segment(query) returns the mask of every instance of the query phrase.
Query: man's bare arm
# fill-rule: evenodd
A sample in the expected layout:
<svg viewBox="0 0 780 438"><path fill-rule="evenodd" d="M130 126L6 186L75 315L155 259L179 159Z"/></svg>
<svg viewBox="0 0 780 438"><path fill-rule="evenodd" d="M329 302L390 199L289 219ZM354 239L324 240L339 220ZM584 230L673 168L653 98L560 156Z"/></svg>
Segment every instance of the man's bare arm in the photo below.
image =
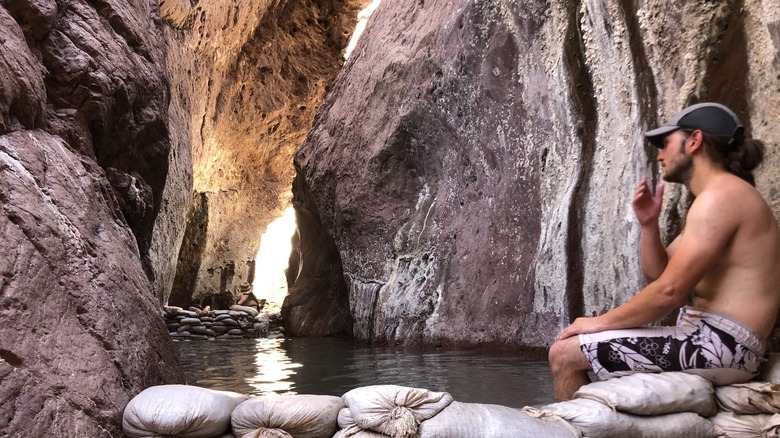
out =
<svg viewBox="0 0 780 438"><path fill-rule="evenodd" d="M563 339L577 334L643 326L652 323L686 302L688 295L701 280L721 253L736 230L737 225L733 218L716 212L719 208L718 201L711 196L700 196L693 204L688 214L686 230L676 243L677 247L661 275L626 303L600 316L591 318L579 318L561 332L558 339Z"/></svg>
<svg viewBox="0 0 780 438"><path fill-rule="evenodd" d="M642 271L647 281L654 281L661 275L667 264L668 260L667 252L661 241L658 223L662 206L664 187L662 183L657 185L655 195L650 192L646 177L643 177L636 189L632 201L632 206L641 226L640 253L640 260Z"/></svg>

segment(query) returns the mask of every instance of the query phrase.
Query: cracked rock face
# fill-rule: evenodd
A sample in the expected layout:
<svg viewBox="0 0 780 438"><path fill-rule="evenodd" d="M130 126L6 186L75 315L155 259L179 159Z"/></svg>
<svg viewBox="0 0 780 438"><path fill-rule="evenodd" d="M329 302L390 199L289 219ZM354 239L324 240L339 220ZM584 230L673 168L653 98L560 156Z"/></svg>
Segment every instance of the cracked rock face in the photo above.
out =
<svg viewBox="0 0 780 438"><path fill-rule="evenodd" d="M68 436L77 430L81 436L116 436L120 434L122 410L132 396L151 385L182 381L149 281L142 268L135 239L125 223L118 218L111 187L99 165L69 149L62 139L42 131L18 131L0 136L0 200L3 206L0 222L3 238L0 242L0 274L2 281L0 304L0 433L23 433L27 436Z"/></svg>
<svg viewBox="0 0 780 438"><path fill-rule="evenodd" d="M164 44L157 7L151 2L8 0L0 3L0 170L0 364L0 436L121 436L121 414L130 398L148 386L183 381L152 291L151 268L147 256L166 178L169 148L168 115L168 86L164 69Z"/></svg>
<svg viewBox="0 0 780 438"><path fill-rule="evenodd" d="M351 321L356 339L384 343L423 343L433 345L495 345L503 348L548 346L560 329L576 316L601 313L631 297L643 285L638 262L639 228L632 215L629 195L642 176L657 180L654 149L644 143L641 133L692 102L716 100L733 107L754 137L765 140L770 149L757 177L759 189L780 214L779 157L773 148L780 138L780 90L777 86L780 11L767 2L747 1L739 8L724 4L689 2L670 8L670 2L544 2L458 1L382 2L319 112L313 130L297 153L293 203L298 213L301 249L294 265L299 274L283 309L290 334L338 333ZM666 238L680 226L686 194L669 189L664 224ZM333 302L350 303L335 315L330 307ZM312 242L320 242L316 251L305 251Z"/></svg>

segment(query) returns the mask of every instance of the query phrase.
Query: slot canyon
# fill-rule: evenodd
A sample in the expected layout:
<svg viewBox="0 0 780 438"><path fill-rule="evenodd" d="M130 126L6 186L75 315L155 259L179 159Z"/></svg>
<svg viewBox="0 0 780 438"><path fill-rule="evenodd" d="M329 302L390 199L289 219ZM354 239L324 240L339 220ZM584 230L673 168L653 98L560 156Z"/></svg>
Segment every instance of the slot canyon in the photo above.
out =
<svg viewBox="0 0 780 438"><path fill-rule="evenodd" d="M562 328L578 316L599 314L625 301L645 284L639 268L639 226L630 208L634 187L642 176L658 181L656 151L641 135L692 102L718 101L734 109L750 134L768 145L764 162L756 173L756 187L780 217L780 9L776 1L456 0L234 0L226 3L188 0L6 0L0 1L0 324L0 436L122 436L122 409L135 394L152 385L185 382L160 312L163 305L192 306L213 295L235 294L242 282L254 283L263 264L257 260L261 235L292 206L297 224L289 253L274 254L286 261L287 296L280 309L288 337L346 336L367 344L544 351ZM666 191L661 233L667 241L680 230L690 197L683 188L669 186ZM779 350L777 327L770 349Z"/></svg>

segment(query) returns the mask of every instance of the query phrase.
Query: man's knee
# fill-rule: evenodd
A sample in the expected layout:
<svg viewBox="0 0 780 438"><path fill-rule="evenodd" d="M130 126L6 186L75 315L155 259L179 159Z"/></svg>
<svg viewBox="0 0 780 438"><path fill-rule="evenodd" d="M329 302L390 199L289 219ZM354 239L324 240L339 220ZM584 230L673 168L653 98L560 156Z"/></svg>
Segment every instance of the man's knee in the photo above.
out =
<svg viewBox="0 0 780 438"><path fill-rule="evenodd" d="M570 337L570 338L559 340L553 343L548 353L548 360L553 371L562 370L588 370L590 367L585 357L580 348L578 338L576 337Z"/></svg>
<svg viewBox="0 0 780 438"><path fill-rule="evenodd" d="M548 352L548 361L550 365L554 367L559 364L563 356L562 352L563 348L561 344L562 340L556 340L551 346Z"/></svg>
<svg viewBox="0 0 780 438"><path fill-rule="evenodd" d="M569 349L565 342L568 340L556 340L552 345L548 353L548 360L553 370L559 369L566 366L567 358L568 355L567 350Z"/></svg>

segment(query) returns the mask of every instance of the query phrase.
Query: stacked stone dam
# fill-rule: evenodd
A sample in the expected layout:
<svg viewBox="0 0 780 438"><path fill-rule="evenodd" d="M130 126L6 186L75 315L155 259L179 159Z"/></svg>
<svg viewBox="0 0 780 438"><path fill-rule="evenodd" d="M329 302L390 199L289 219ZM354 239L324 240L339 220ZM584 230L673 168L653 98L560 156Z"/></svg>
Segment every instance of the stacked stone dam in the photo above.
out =
<svg viewBox="0 0 780 438"><path fill-rule="evenodd" d="M272 313L258 312L254 309L241 306L234 306L229 310L216 310L200 314L196 312L173 307L166 307L162 313L170 336L173 340L204 340L250 338L257 338L261 337L276 338L284 337L284 330L279 313Z"/></svg>

